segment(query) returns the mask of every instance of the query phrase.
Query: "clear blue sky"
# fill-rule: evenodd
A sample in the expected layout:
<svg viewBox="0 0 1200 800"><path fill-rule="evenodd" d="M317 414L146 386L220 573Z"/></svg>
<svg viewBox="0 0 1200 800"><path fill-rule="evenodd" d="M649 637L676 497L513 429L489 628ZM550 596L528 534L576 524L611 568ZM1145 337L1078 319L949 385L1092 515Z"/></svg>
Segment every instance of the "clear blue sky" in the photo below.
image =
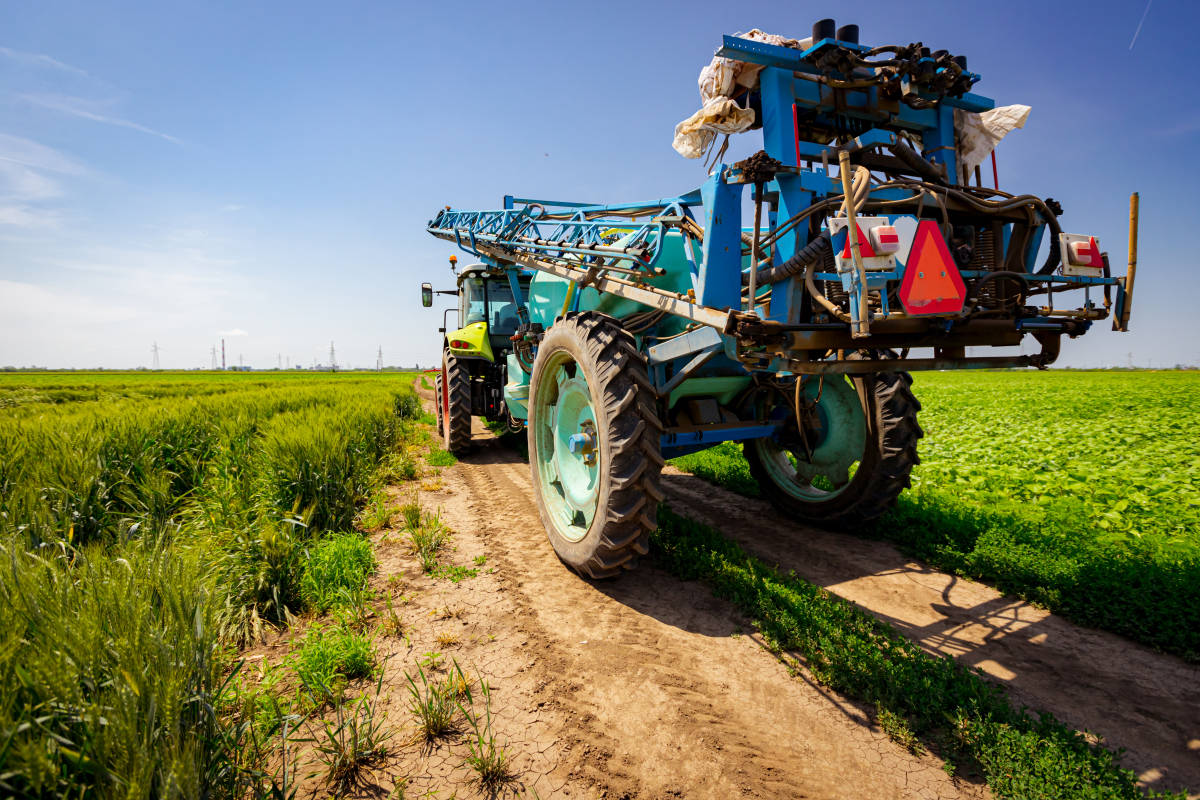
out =
<svg viewBox="0 0 1200 800"><path fill-rule="evenodd" d="M756 28L803 38L815 18L828 15L862 26L864 43L924 43L968 55L982 94L1034 107L1027 126L1000 145L1001 188L1053 196L1065 205L1064 229L1095 234L1112 254L1125 253L1127 195L1139 189L1142 197L1141 267L1131 335L1099 330L1065 346L1062 364L1124 363L1129 351L1140 364L1200 363L1200 205L1196 183L1200 122L1193 54L1200 10L1182 0L1153 2L1133 49L1130 45L1146 0L978 3L544 3L80 2L0 0L0 364L125 367L149 364L151 343L158 341L163 367L208 366L210 349L226 331L230 362L273 367L279 352L302 364L326 360L331 338L343 363L372 366L379 346L389 364L433 363L439 347L437 314L419 306L417 284L424 279L449 287L448 246L424 234L424 224L440 206L495 207L504 193L602 201L641 199L683 192L704 180L703 167L671 150L672 126L698 108L696 77L725 33ZM746 134L731 155L757 150L755 134Z"/></svg>

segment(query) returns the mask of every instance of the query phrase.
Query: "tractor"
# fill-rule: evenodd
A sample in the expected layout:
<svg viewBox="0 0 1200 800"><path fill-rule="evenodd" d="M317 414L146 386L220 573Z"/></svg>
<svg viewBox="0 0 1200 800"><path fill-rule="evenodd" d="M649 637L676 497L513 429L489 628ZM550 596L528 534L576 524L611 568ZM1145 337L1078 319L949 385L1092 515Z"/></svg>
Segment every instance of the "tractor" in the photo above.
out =
<svg viewBox="0 0 1200 800"><path fill-rule="evenodd" d="M1063 337L1076 338L1110 316L1115 330L1128 330L1136 264L1137 194L1131 197L1128 271L1117 278L1095 235L1064 232L1059 202L1030 194L1014 194L985 184L980 167L1003 135L1023 123L1028 107L1003 107L972 91L981 76L968 70L966 57L918 44L874 46L859 44L858 27L821 19L803 41L752 32L726 37L701 78L703 108L675 129L675 148L688 157L708 155L711 168L702 186L654 200L610 204L507 196L496 210L440 209L426 230L481 260L459 277L460 329L445 337L438 402L447 446L457 452L469 444L469 413L525 426L533 491L550 543L566 566L592 579L619 575L645 553L663 493L659 476L665 459L738 441L762 494L787 515L825 526L853 529L882 515L908 485L922 434L910 373L915 370L1046 368L1057 358ZM726 165L719 137L742 131L760 131L763 147L752 156ZM1039 348L1032 355L1017 349L1029 337Z"/></svg>
<svg viewBox="0 0 1200 800"><path fill-rule="evenodd" d="M507 382L508 356L514 349L513 336L518 328L517 296L523 296L529 285L529 276L519 276L515 284L510 282L507 272L482 263L469 266L458 272L456 256L450 256L451 270L457 274L457 289L436 292L456 296L458 300L457 317L459 328L448 332L445 323L439 330L443 335L441 370L435 379L438 430L445 448L456 455L464 454L470 448L473 417L481 417L500 426L503 432L516 432L522 430L523 422L513 417L503 397L503 388ZM431 307L435 293L431 284L422 285L422 304Z"/></svg>

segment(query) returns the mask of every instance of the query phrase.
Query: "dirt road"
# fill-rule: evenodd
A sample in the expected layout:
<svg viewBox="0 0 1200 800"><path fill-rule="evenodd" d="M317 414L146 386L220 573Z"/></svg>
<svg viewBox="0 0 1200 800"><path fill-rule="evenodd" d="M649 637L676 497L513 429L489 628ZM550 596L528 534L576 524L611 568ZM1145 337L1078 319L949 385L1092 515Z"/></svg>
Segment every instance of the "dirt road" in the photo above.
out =
<svg viewBox="0 0 1200 800"><path fill-rule="evenodd" d="M585 786L584 796L614 797L763 798L982 797L981 788L949 779L934 756L914 757L872 726L864 709L804 682L790 679L779 662L746 634L750 627L725 603L714 599L706 587L682 582L647 565L628 580L596 584L585 581L564 568L548 545L539 522L524 461L491 441L483 443L475 454L442 474L445 488L436 499L448 523L462 536L471 531L499 566L522 640L538 643L529 653L528 670L544 680L543 695L559 699L558 737L567 742L551 772L566 778L561 793Z"/></svg>
<svg viewBox="0 0 1200 800"><path fill-rule="evenodd" d="M477 451L441 474L441 489L424 493L423 503L440 507L464 553L484 552L498 570L493 580L498 608L479 608L510 642L482 670L512 678L498 693L504 709L497 730L514 741L523 789L542 797L986 797L986 787L948 777L934 755L913 756L874 727L868 709L787 673L756 641L746 620L702 586L680 581L646 564L620 581L594 583L582 580L559 563L541 529L524 461L479 430ZM944 652L984 670L1008 688L1015 702L1046 710L1129 751L1125 762L1155 788L1200 787L1200 730L1195 668L1102 632L1084 630L982 586L937 573L907 560L887 544L808 529L778 517L764 505L731 494L672 470L663 480L670 504L681 513L714 525L760 556L828 588L886 620L933 652Z"/></svg>
<svg viewBox="0 0 1200 800"><path fill-rule="evenodd" d="M478 672L497 685L498 735L511 742L523 796L621 798L982 798L987 788L947 775L934 755L914 756L873 725L869 711L808 681L789 677L783 666L758 643L747 620L701 585L683 582L645 563L628 580L594 583L579 578L560 563L547 542L537 514L525 461L477 428L478 449L460 463L441 472L438 491L422 491L422 505L439 508L464 556L482 552L498 572L460 584L474 593L494 592L486 608L471 599L463 624L471 631L485 627L496 635ZM465 645L459 652L463 660L474 660L481 648Z"/></svg>

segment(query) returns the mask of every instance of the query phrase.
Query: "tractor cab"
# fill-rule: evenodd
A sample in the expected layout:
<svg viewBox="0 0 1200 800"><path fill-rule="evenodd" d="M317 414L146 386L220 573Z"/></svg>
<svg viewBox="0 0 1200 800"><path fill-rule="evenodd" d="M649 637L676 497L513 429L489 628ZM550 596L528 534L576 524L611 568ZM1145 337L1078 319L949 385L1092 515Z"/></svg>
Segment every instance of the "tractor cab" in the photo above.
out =
<svg viewBox="0 0 1200 800"><path fill-rule="evenodd" d="M519 324L518 305L508 278L504 273L488 271L485 267L467 269L459 276L459 317L461 328L448 336L448 348L458 357L483 357L493 361L500 352L512 348L511 338ZM523 292L528 290L528 278L521 280Z"/></svg>
<svg viewBox="0 0 1200 800"><path fill-rule="evenodd" d="M458 296L458 329L443 326L442 368L436 382L438 424L447 449L457 453L465 452L471 437L471 416L503 424L508 430L519 430L523 423L513 418L503 397L509 366L509 355L514 349L513 337L520 325L519 302L507 272L481 263L465 267L457 276L457 289L435 292ZM430 284L422 284L422 304L430 308L435 293ZM523 275L516 279L522 298L527 298L531 276ZM451 268L456 268L456 259L451 256Z"/></svg>
<svg viewBox="0 0 1200 800"><path fill-rule="evenodd" d="M457 277L457 288L453 290L434 290L430 283L421 284L422 306L432 307L435 294L456 295L459 301L457 309L446 309L446 313L457 310L459 328L450 330L448 324L440 330L445 334L444 348L457 358L502 361L504 352L512 348L511 338L520 324L518 299L514 297L512 285L506 273L481 264L467 266ZM521 276L518 281L523 295L528 295L530 276ZM456 264L456 259L451 257L452 269Z"/></svg>

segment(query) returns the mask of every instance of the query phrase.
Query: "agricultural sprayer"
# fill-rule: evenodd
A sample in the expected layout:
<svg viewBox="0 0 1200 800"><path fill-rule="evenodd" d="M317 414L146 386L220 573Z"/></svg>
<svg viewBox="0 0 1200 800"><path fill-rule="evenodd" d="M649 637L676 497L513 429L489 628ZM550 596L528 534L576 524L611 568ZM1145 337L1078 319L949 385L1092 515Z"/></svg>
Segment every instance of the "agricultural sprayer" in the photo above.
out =
<svg viewBox="0 0 1200 800"><path fill-rule="evenodd" d="M980 166L1004 133L1023 122L1027 107L1002 107L970 91L980 76L968 71L966 58L920 45L868 47L858 43L858 28L821 20L804 42L761 34L728 36L701 77L703 108L676 129L676 149L691 157L711 153L712 171L698 190L650 201L609 205L506 197L497 211L441 210L426 229L480 259L458 276L459 328L446 333L437 393L440 426L448 448L460 452L469 446L472 414L527 429L530 470L541 517L556 552L571 567L591 577L609 577L632 565L655 525L663 460L730 441L740 442L761 492L782 510L821 525L852 526L879 516L908 485L921 436L910 370L1046 367L1058 356L1062 336L1077 337L1111 314L1115 330L1127 329L1135 270L1137 195L1131 198L1128 275L1115 278L1095 236L1062 232L1057 201L985 187ZM720 133L762 131L763 150L733 165L721 163ZM1018 348L1028 335L1039 352L978 355L978 348Z"/></svg>

